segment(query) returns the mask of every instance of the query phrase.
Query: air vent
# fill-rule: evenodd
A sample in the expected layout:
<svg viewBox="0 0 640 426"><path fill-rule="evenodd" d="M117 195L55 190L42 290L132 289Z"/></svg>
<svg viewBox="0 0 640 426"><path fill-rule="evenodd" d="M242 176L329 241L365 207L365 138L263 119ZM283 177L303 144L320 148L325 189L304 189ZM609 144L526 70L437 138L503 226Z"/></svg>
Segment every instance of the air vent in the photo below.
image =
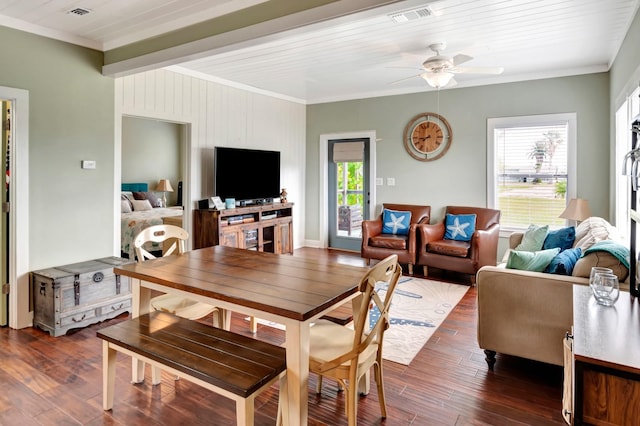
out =
<svg viewBox="0 0 640 426"><path fill-rule="evenodd" d="M82 16L91 13L91 10L83 8L74 8L68 11L67 10L67 14L71 14L79 16Z"/></svg>
<svg viewBox="0 0 640 426"><path fill-rule="evenodd" d="M402 23L424 18L431 16L433 13L431 9L427 6L417 8L396 13L388 15L392 21L398 23Z"/></svg>

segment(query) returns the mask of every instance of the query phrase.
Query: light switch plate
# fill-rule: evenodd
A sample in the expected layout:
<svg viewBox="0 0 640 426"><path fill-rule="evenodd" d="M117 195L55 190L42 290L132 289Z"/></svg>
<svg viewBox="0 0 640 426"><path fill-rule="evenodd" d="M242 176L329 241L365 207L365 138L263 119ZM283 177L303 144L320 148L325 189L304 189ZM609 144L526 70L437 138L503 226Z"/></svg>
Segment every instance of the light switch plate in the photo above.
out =
<svg viewBox="0 0 640 426"><path fill-rule="evenodd" d="M96 161L92 160L83 160L81 165L82 169L96 169Z"/></svg>
<svg viewBox="0 0 640 426"><path fill-rule="evenodd" d="M379 186L383 185L384 184L383 179L384 178L376 178L376 185Z"/></svg>
<svg viewBox="0 0 640 426"><path fill-rule="evenodd" d="M395 178L387 178L387 185L390 186L395 186Z"/></svg>

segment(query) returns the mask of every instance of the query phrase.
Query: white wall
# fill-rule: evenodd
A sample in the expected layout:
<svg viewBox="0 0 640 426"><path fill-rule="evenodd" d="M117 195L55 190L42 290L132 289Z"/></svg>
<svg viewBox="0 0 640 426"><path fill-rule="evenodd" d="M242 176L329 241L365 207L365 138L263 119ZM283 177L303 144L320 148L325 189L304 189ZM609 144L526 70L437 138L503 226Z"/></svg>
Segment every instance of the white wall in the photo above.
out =
<svg viewBox="0 0 640 426"><path fill-rule="evenodd" d="M185 205L191 202L187 209L193 209L199 200L213 195L213 147L222 146L277 150L281 152L281 185L287 188L289 202L294 202L294 247L300 247L304 238L305 206L306 110L305 105L250 92L166 70L156 70L116 79L116 144L119 143L121 132L121 115L153 118L187 124L191 131L187 141L185 184ZM238 163L237 171L239 179L260 179L259 170L246 170ZM116 159L121 149L116 145ZM186 222L191 223L189 212Z"/></svg>

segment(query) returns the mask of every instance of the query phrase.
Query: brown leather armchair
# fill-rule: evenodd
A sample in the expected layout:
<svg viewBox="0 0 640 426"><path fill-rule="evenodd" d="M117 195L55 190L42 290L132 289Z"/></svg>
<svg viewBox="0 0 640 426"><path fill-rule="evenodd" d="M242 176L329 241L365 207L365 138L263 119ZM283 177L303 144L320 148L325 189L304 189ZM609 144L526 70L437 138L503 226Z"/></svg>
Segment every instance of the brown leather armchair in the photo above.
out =
<svg viewBox="0 0 640 426"><path fill-rule="evenodd" d="M381 260L393 254L398 255L398 263L408 265L408 270L409 274L413 274L413 266L416 261L416 228L418 224L428 224L430 219L430 206L425 206L402 204L388 204L384 203L382 208L399 211L411 211L410 227L408 235L403 235L383 234L382 212L377 219L367 220L362 222L362 234L361 257L366 259L369 266L371 258Z"/></svg>
<svg viewBox="0 0 640 426"><path fill-rule="evenodd" d="M495 266L497 262L497 249L499 237L499 230L500 210L476 207L447 206L445 213L454 215L465 214L476 214L476 227L470 241L460 241L444 239L445 231L445 220L438 224L422 225L418 227L418 238L420 242L417 252L417 264L422 265L424 275L428 276L428 266L472 275L471 280L475 284L475 275L482 266L489 265Z"/></svg>

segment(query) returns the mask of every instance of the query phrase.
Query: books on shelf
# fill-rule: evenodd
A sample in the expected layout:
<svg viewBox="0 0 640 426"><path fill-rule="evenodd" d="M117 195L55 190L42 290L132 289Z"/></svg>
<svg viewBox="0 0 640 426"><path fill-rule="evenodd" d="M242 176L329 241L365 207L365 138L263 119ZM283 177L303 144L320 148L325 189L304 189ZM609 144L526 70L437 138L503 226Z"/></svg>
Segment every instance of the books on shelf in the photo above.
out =
<svg viewBox="0 0 640 426"><path fill-rule="evenodd" d="M231 216L233 217L229 217L227 220L228 225L238 224L243 223L243 217L241 216Z"/></svg>
<svg viewBox="0 0 640 426"><path fill-rule="evenodd" d="M261 220L275 219L277 217L277 213L273 212L275 213L265 214L263 214L261 218L263 219Z"/></svg>

